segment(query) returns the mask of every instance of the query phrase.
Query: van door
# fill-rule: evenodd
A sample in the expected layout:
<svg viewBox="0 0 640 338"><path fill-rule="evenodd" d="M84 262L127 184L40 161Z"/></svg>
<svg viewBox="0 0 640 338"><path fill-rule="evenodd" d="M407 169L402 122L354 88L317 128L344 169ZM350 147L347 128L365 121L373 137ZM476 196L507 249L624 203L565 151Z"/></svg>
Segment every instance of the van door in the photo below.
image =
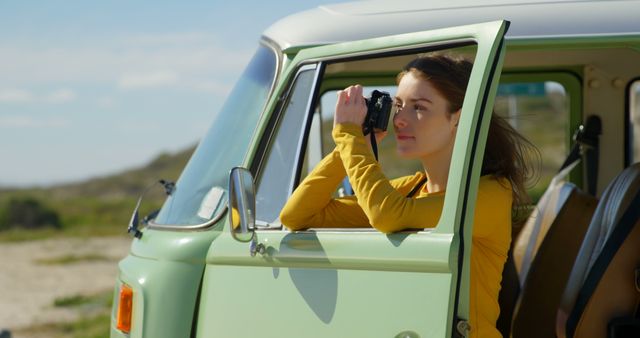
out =
<svg viewBox="0 0 640 338"><path fill-rule="evenodd" d="M452 337L459 321L468 319L469 289L469 260L474 209L485 141L503 55L503 40L508 22L495 22L371 39L312 48L300 51L284 71L265 118L255 137L256 145L246 164L256 175L257 201L255 241L266 250L252 257L249 244L233 238L227 223L209 249L202 285L196 328L196 337ZM432 51L466 44L477 44L474 64L460 120L442 215L436 228L388 235L369 229L312 229L291 233L279 223L278 214L299 178L311 125L326 64L342 59L376 57L383 55Z"/></svg>

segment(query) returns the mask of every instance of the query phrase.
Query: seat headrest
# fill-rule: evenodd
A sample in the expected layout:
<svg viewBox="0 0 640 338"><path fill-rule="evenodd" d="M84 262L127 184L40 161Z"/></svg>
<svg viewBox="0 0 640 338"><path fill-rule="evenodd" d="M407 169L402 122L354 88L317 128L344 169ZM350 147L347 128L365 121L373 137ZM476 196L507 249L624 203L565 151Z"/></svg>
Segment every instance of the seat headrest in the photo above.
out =
<svg viewBox="0 0 640 338"><path fill-rule="evenodd" d="M558 313L558 321L557 332L559 336L564 337L561 330L565 330L563 322L567 321L567 332L572 332L579 317L575 317L583 310L576 311L573 307L581 308L577 304L579 296L581 305L585 300L584 296L589 293L582 290L589 276L591 285L594 278L598 279L599 274L591 274L591 270L601 254L621 218L640 189L640 163L636 163L622 171L609 185L601 197L575 261L563 295ZM618 250L608 244L607 255L612 250Z"/></svg>
<svg viewBox="0 0 640 338"><path fill-rule="evenodd" d="M584 267L589 270L602 250L614 227L627 209L631 201L636 195L640 189L640 163L636 163L622 171L609 185L601 197L600 202L595 212L581 249L580 255L589 254L588 264Z"/></svg>

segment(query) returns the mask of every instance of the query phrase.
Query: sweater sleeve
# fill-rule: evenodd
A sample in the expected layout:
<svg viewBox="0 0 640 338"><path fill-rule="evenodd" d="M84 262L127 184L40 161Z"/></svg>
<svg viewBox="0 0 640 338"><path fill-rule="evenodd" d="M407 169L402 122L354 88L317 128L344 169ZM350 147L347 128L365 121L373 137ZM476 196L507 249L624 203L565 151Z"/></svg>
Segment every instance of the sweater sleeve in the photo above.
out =
<svg viewBox="0 0 640 338"><path fill-rule="evenodd" d="M473 233L474 239L502 243L507 242L507 249L511 238L511 225L512 190L511 185L507 179L502 178L498 179L490 176L483 176L480 180L476 205L475 210L474 226Z"/></svg>
<svg viewBox="0 0 640 338"><path fill-rule="evenodd" d="M396 190L385 176L375 159L361 131L361 127L355 124L338 124L333 131L333 137L346 172L357 197L357 201L373 227L384 233L388 233L413 228L428 228L435 227L439 220L444 200L444 194L436 194L414 199L406 197Z"/></svg>
<svg viewBox="0 0 640 338"><path fill-rule="evenodd" d="M351 196L340 198L333 198L334 192L346 174L337 150L334 150L323 159L295 190L283 208L280 214L280 221L291 230L300 230L313 227L341 228L362 227L369 227L369 221L356 201L355 196Z"/></svg>

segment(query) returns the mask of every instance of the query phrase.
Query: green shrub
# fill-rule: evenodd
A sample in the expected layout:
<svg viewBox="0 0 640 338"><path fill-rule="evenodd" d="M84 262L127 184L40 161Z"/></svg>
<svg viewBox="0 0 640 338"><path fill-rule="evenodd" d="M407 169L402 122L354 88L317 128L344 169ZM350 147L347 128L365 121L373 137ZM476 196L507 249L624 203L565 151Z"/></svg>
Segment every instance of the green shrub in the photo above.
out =
<svg viewBox="0 0 640 338"><path fill-rule="evenodd" d="M31 197L15 197L9 199L5 204L3 208L0 208L0 230L15 228L36 229L46 227L62 228L59 215L53 210L44 205L36 199Z"/></svg>

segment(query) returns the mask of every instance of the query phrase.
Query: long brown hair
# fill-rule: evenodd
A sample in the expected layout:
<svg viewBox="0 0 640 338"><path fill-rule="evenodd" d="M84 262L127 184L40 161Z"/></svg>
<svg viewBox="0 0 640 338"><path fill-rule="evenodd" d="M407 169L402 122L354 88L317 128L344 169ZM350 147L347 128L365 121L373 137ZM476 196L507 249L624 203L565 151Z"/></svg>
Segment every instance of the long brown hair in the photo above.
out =
<svg viewBox="0 0 640 338"><path fill-rule="evenodd" d="M494 113L491 118L481 174L507 179L511 183L513 194L514 223L521 223L519 208L530 203L530 199L526 191L529 182L536 178L533 162L539 158L539 152L535 146L520 134L503 118ZM461 109L473 65L470 61L463 58L442 54L432 54L420 57L408 63L397 77L398 84L403 76L410 72L419 78L429 81L447 100L449 104L449 113L452 114Z"/></svg>

